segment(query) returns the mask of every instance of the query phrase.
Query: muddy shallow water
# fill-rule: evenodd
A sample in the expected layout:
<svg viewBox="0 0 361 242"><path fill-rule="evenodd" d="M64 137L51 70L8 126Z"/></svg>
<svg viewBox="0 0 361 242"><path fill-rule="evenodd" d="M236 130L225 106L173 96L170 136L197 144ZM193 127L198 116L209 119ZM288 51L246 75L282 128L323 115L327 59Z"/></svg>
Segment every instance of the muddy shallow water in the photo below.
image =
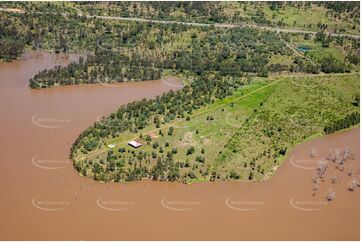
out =
<svg viewBox="0 0 361 242"><path fill-rule="evenodd" d="M1 145L0 178L1 197L0 202L0 239L70 240L165 240L203 240L310 240L359 240L359 223L359 187L353 193L346 189L352 178L345 173L351 164L355 171L352 177L360 180L356 172L359 168L359 128L353 129L310 141L298 146L289 154L289 158L269 181L256 183L218 182L214 183L207 182L189 185L146 181L124 184L102 184L78 175L68 158L70 146L77 135L100 117L115 110L121 105L134 100L153 97L171 89L179 89L179 83L172 83L168 80L121 84L113 86L97 85L68 86L32 91L28 86L28 79L40 70L76 60L77 56L65 56L34 52L24 56L23 60L7 63L0 63L0 93L1 113L0 126L2 141ZM330 149L341 148L346 145L353 149L356 159L347 161L340 184L331 184L330 179L337 171L331 163L316 195L312 196L312 179L317 161L325 156ZM337 192L335 200L327 204L326 197L329 188ZM316 148L315 157L311 158L309 154L312 147Z"/></svg>

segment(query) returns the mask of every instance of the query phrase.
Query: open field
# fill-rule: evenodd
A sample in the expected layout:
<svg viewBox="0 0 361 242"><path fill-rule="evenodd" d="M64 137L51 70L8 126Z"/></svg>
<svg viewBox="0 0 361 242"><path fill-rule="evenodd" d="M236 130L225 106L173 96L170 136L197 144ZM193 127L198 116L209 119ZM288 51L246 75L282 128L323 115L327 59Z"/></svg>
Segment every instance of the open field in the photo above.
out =
<svg viewBox="0 0 361 242"><path fill-rule="evenodd" d="M222 170L228 170L231 168L237 170L244 179L264 179L269 177L282 162L288 150L296 144L309 137L316 135L322 135L326 126L336 120L340 120L348 114L354 112L358 113L358 107L352 105L352 102L358 94L359 87L358 76L336 77L288 78L278 84L275 91L259 109L254 113L251 119L242 126L229 141L222 153L216 160L216 167Z"/></svg>
<svg viewBox="0 0 361 242"><path fill-rule="evenodd" d="M328 124L358 110L352 103L358 94L359 85L357 74L347 76L299 77L285 77L267 81L263 80L254 81L249 85L240 89L231 96L208 105L197 110L186 119L178 119L156 128L152 125L148 125L136 135L128 131L116 137L103 140L100 148L85 154L81 152L75 156L75 165L84 175L105 181L130 179L123 175L142 166L146 172L142 175L133 177L133 179L152 177L152 169L159 166L160 160L168 160L175 179L187 182L205 180L227 180L231 179L252 180L267 179L282 162L287 152L292 146L313 135L320 135ZM135 149L127 146L127 142L134 139L143 144L141 148ZM165 169L165 174L169 175L169 170ZM108 145L116 145L109 149ZM97 168L94 170L95 163Z"/></svg>

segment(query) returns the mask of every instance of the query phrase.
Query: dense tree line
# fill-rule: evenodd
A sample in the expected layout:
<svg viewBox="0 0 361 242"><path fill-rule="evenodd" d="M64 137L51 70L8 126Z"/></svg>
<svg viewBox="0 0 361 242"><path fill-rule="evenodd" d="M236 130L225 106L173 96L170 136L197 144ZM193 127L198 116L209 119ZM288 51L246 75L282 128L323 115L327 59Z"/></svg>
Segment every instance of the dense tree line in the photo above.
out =
<svg viewBox="0 0 361 242"><path fill-rule="evenodd" d="M324 132L327 134L333 133L340 130L348 128L359 123L360 121L360 114L359 112L355 112L345 116L344 118L337 120L333 122L324 128Z"/></svg>
<svg viewBox="0 0 361 242"><path fill-rule="evenodd" d="M81 57L78 63L74 62L64 68L59 66L54 69L46 70L41 71L30 80L30 87L37 88L47 87L57 85L63 85L97 83L132 81L155 80L161 78L161 70L152 66L143 67L141 65L144 60L132 59L132 62L125 56L121 55L117 55L112 52L99 51L96 55L89 55L84 62L84 57ZM134 65L131 64L135 61Z"/></svg>
<svg viewBox="0 0 361 242"><path fill-rule="evenodd" d="M331 56L327 57L324 57L321 61L321 71L327 73L340 73L349 72L351 71L351 67L350 64L345 63L342 61L338 60L335 58Z"/></svg>
<svg viewBox="0 0 361 242"><path fill-rule="evenodd" d="M172 26L152 26L136 25L127 32L117 36L109 35L110 43L103 39L98 40L95 53L91 55L83 62L78 64L74 63L66 67L42 71L30 81L30 86L34 88L39 87L46 87L54 85L60 85L84 83L107 82L137 80L148 80L160 78L163 70L189 71L198 74L205 72L217 72L223 75L238 75L242 73L255 73L265 77L270 72L277 72L290 69L288 65L273 65L269 63L272 56L276 54L285 56L292 55L292 51L287 48L277 35L271 32L264 32L249 28L226 30L211 29L207 32L199 28L199 34L192 34L188 48L171 49L154 46L155 50L139 52L139 48L129 47L129 39L137 46L146 43L148 35L144 34L159 27L161 31L157 38L161 41L169 39L169 33L174 33L174 29L181 35L190 29L188 27L176 25ZM109 47L116 42L122 49L116 49ZM197 37L203 34L207 35L201 38Z"/></svg>
<svg viewBox="0 0 361 242"><path fill-rule="evenodd" d="M339 13L346 12L350 12L359 11L360 7L360 2L356 1L341 1L343 2L335 1L318 1L320 2L316 2L320 5L322 5Z"/></svg>
<svg viewBox="0 0 361 242"><path fill-rule="evenodd" d="M0 59L9 60L7 61L15 59L23 53L26 42L26 41L23 35L17 28L16 23L15 25L11 19L7 18L2 15L0 15L0 47L1 45L0 52Z"/></svg>

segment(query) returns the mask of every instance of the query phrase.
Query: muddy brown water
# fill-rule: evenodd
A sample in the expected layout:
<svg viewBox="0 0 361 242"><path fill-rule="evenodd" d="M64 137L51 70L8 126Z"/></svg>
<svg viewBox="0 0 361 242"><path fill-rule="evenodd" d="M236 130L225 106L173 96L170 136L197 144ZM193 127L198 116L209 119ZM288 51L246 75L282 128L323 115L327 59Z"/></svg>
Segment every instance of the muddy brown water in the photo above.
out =
<svg viewBox="0 0 361 242"><path fill-rule="evenodd" d="M347 168L352 165L355 171L359 168L359 127L346 131L309 141L297 146L289 155L288 159L270 180L257 183L221 182L212 183L207 182L190 185L144 181L127 184L102 184L78 175L68 158L70 146L79 133L94 122L101 115L105 115L115 110L122 104L145 97L150 98L172 89L179 88L179 83L167 81L156 81L122 84L116 86L92 85L70 86L39 90L31 90L28 86L28 79L40 70L66 64L77 59L77 55L65 56L36 52L25 54L24 59L8 63L0 63L1 144L0 181L1 194L0 205L0 239L7 240L142 240L359 240L360 214L359 187L353 193L346 190L351 177L346 174ZM326 177L315 197L312 196L312 178L315 172L312 168L330 149L341 148L346 145L354 150L356 159L347 161L340 184L332 184L329 178L337 171L330 163ZM328 204L326 198L329 187L336 191L336 199ZM312 159L309 154L312 147L317 151ZM351 176L359 180L359 176L355 173Z"/></svg>

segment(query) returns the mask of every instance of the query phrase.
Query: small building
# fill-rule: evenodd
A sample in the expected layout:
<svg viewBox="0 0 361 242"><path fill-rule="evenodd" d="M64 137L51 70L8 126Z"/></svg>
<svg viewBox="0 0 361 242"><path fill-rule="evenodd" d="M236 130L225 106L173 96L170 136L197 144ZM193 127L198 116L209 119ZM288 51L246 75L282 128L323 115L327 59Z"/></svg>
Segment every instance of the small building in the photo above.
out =
<svg viewBox="0 0 361 242"><path fill-rule="evenodd" d="M109 144L108 147L110 148L114 148L116 146L113 144Z"/></svg>
<svg viewBox="0 0 361 242"><path fill-rule="evenodd" d="M134 148L138 148L142 146L142 144L136 141L132 140L133 141L129 141L128 144L130 146Z"/></svg>

